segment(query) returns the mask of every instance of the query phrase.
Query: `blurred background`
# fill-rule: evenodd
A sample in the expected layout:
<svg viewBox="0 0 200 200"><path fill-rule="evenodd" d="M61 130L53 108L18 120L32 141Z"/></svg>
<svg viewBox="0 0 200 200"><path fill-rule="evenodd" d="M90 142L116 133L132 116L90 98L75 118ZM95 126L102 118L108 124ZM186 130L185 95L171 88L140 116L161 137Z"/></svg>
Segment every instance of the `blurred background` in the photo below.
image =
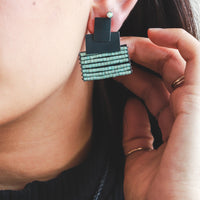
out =
<svg viewBox="0 0 200 200"><path fill-rule="evenodd" d="M194 12L196 22L197 26L198 34L198 38L200 41L200 0L191 0L193 12Z"/></svg>

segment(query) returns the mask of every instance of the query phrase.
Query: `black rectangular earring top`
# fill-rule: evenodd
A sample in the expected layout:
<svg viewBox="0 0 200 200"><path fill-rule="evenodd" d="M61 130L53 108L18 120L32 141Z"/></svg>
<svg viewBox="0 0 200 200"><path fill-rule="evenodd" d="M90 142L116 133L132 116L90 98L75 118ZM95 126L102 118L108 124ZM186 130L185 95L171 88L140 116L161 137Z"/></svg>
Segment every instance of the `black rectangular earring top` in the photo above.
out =
<svg viewBox="0 0 200 200"><path fill-rule="evenodd" d="M86 35L86 52L87 54L98 53L108 53L113 52L120 51L120 33L118 32L111 32L111 19L109 18L95 18L95 22L94 33L93 35L91 34Z"/></svg>
<svg viewBox="0 0 200 200"><path fill-rule="evenodd" d="M111 19L109 18L95 18L94 36L94 40L97 42L110 42L111 40Z"/></svg>

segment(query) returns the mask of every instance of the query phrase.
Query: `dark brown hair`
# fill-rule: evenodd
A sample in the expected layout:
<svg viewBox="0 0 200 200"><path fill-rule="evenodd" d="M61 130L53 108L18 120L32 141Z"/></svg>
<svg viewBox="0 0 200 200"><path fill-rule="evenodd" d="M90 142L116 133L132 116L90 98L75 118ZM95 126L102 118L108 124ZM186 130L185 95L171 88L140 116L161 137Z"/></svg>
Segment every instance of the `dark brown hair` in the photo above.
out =
<svg viewBox="0 0 200 200"><path fill-rule="evenodd" d="M186 30L194 36L197 37L196 29L192 12L189 0L166 0L168 1L160 0L139 0L138 2L124 23L120 30L121 36L136 36L147 37L147 29L151 27L174 28L182 28ZM123 156L122 142L123 116L124 106L128 98L134 95L120 84L115 81L111 79L107 79L102 81L95 81L94 86L93 107L94 105L94 119L95 125L101 129L101 134L108 134L111 142L111 151L113 150L118 160L119 155ZM160 130L154 117L149 112L149 115L152 127L152 133L155 139L154 146L157 147L162 143L162 139L161 135Z"/></svg>

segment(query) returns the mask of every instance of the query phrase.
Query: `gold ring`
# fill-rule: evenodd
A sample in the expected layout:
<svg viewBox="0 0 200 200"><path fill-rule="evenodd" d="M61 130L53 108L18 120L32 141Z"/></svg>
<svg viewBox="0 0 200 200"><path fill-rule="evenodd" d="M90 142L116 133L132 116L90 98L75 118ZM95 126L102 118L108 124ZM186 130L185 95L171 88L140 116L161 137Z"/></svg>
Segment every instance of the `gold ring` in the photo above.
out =
<svg viewBox="0 0 200 200"><path fill-rule="evenodd" d="M126 155L126 157L129 156L134 153L138 151L150 151L154 150L151 148L147 148L140 147L133 149L129 151Z"/></svg>
<svg viewBox="0 0 200 200"><path fill-rule="evenodd" d="M179 87L184 83L184 76L182 76L180 77L174 81L171 85L171 86L174 90Z"/></svg>

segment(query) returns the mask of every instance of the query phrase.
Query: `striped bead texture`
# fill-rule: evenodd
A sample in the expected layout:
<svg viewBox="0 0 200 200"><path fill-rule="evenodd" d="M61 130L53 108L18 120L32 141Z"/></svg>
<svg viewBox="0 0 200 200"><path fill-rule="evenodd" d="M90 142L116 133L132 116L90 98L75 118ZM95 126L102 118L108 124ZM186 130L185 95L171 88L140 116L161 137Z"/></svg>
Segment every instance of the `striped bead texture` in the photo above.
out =
<svg viewBox="0 0 200 200"><path fill-rule="evenodd" d="M120 47L120 51L108 53L94 54L86 54L86 52L80 52L79 57L81 67L82 75L82 79L85 81L95 80L99 80L109 78L125 75L131 74L132 72L132 68L131 63L129 58L128 49L127 45L121 45Z"/></svg>

